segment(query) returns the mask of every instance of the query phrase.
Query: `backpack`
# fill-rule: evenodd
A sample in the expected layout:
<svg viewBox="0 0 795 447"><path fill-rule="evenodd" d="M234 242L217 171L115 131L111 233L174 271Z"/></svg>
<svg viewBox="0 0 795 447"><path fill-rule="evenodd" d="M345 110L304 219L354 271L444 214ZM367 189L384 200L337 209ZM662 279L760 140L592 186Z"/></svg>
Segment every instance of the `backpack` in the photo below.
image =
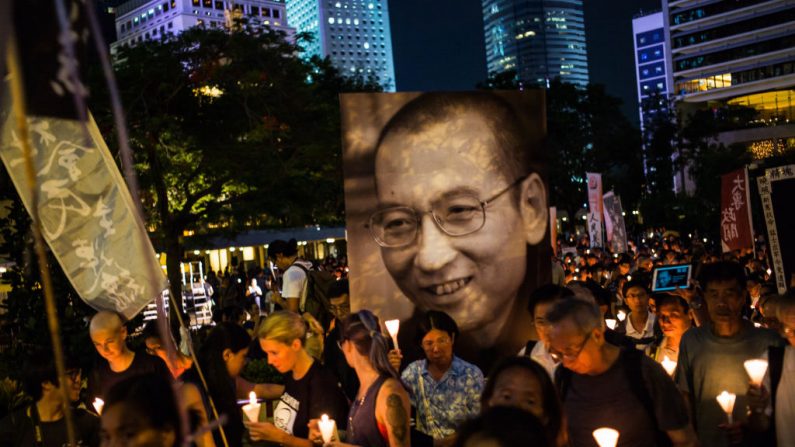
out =
<svg viewBox="0 0 795 447"><path fill-rule="evenodd" d="M639 400L653 424L655 431L655 445L658 447L667 447L672 446L671 440L665 432L659 429L653 401L642 375L642 360L645 356L642 352L636 349L623 349L618 361L621 361L632 394ZM564 402L566 394L571 382L572 371L560 365L556 370L555 379L555 383L559 390L561 403Z"/></svg>
<svg viewBox="0 0 795 447"><path fill-rule="evenodd" d="M306 286L306 298L301 312L309 312L326 329L330 323L332 318L330 310L329 291L332 285L336 282L336 278L332 273L325 271L310 270L298 262L291 265L299 268L305 272L307 281Z"/></svg>

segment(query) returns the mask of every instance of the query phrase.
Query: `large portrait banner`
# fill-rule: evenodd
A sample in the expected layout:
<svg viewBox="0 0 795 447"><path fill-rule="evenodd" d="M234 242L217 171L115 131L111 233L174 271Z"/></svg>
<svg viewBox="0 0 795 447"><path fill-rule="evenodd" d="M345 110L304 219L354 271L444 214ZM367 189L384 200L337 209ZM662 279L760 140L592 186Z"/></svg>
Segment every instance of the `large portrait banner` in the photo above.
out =
<svg viewBox="0 0 795 447"><path fill-rule="evenodd" d="M348 246L352 308L369 308L383 320L397 318L401 320L400 347L406 360L420 353L414 333L423 311L445 311L457 322L462 334L455 344L458 354L482 366L503 355L516 354L534 332L527 307L530 291L549 280L550 261L549 224L543 143L546 131L543 90L529 90L521 92L403 93L341 94Z"/></svg>

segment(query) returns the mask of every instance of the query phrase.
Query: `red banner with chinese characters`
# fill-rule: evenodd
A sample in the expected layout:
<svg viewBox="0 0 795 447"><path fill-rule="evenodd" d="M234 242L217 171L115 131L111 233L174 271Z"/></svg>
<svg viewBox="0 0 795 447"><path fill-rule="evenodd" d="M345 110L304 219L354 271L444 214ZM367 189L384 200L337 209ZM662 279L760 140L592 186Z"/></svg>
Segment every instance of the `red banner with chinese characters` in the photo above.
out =
<svg viewBox="0 0 795 447"><path fill-rule="evenodd" d="M721 219L720 226L721 244L723 252L753 247L753 233L751 219L749 199L748 177L746 169L741 169L722 176L721 199Z"/></svg>

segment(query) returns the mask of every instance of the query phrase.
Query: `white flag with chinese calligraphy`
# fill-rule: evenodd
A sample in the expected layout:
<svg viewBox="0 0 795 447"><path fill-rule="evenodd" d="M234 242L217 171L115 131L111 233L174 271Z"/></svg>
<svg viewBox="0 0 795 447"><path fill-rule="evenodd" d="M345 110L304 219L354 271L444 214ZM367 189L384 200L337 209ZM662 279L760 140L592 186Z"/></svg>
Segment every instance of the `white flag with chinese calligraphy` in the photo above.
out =
<svg viewBox="0 0 795 447"><path fill-rule="evenodd" d="M39 198L39 211L43 235L66 275L82 299L96 309L114 310L130 319L166 288L166 279L155 257L153 248L127 188L93 119L84 124L76 120L46 117L29 116L27 120ZM9 94L2 98L0 117L0 156L26 208L30 211L32 196L25 176L22 139L15 126Z"/></svg>

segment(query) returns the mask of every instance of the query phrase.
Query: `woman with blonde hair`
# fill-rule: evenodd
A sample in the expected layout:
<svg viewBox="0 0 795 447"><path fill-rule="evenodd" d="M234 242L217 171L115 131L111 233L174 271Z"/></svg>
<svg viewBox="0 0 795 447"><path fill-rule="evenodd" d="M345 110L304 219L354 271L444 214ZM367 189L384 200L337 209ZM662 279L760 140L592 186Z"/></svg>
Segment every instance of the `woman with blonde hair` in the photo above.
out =
<svg viewBox="0 0 795 447"><path fill-rule="evenodd" d="M341 429L346 428L345 419L348 408L348 404L334 374L319 363L307 352L305 345L307 339L311 336L309 323L301 316L291 311L277 311L268 316L261 324L256 334L262 349L268 356L268 363L284 375L284 387L279 401L274 410L274 423L264 422L246 422L252 440L261 440L275 442L285 446L313 446L312 442L307 439L309 433L308 424L310 420L320 418L323 413L336 420Z"/></svg>

